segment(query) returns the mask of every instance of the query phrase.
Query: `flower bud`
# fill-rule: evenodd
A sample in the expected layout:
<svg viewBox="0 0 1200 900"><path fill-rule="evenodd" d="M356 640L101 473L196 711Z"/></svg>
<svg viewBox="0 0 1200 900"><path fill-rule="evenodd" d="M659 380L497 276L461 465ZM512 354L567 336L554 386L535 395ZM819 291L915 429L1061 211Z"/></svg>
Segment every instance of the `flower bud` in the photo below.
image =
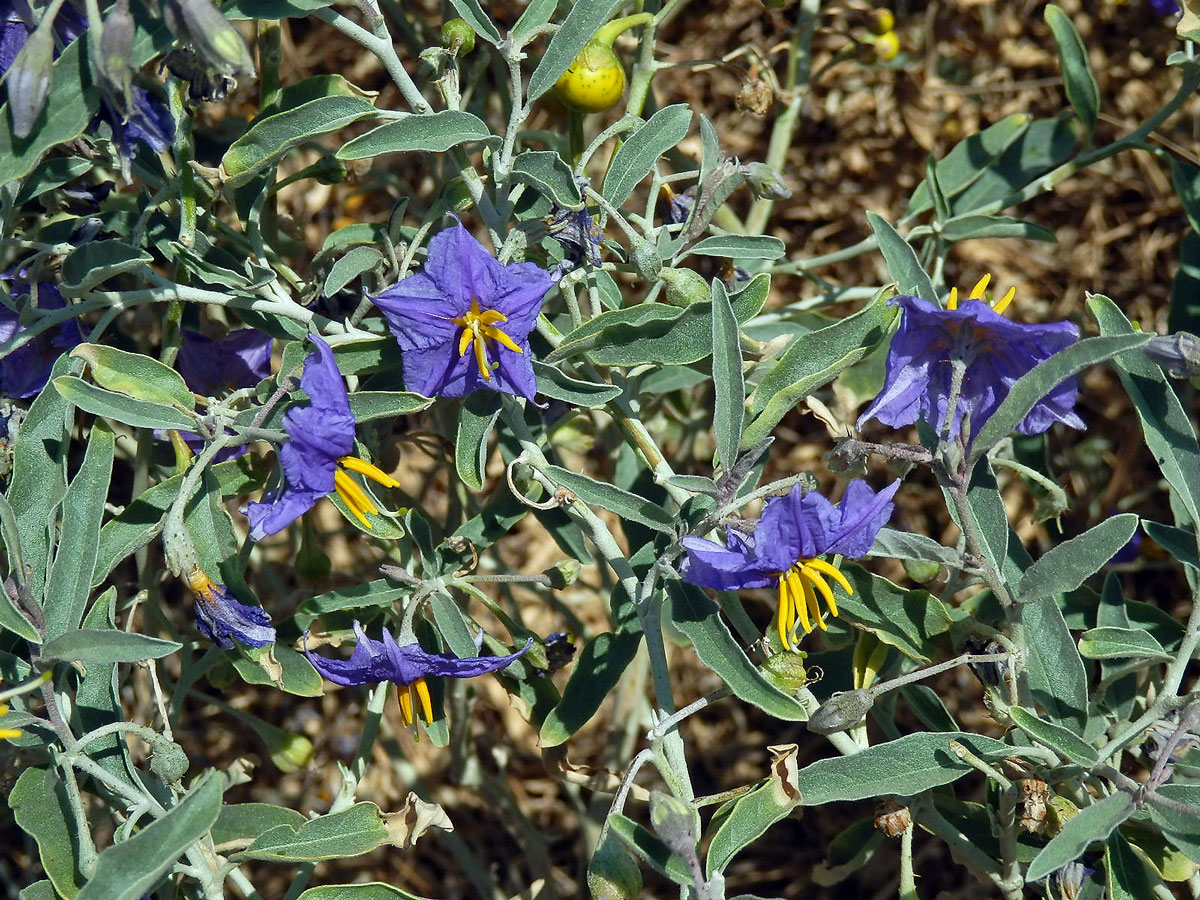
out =
<svg viewBox="0 0 1200 900"><path fill-rule="evenodd" d="M642 893L643 881L639 867L612 830L605 832L588 865L587 876L588 888L594 900L635 900Z"/></svg>
<svg viewBox="0 0 1200 900"><path fill-rule="evenodd" d="M639 240L633 247L630 256L631 261L635 270L639 275L648 280L656 280L663 269L663 263L657 247L647 241Z"/></svg>
<svg viewBox="0 0 1200 900"><path fill-rule="evenodd" d="M131 62L135 32L135 23L129 8L129 0L117 0L103 23L99 60L102 78L123 114L128 112L128 93L133 74Z"/></svg>
<svg viewBox="0 0 1200 900"><path fill-rule="evenodd" d="M925 560L904 560L903 564L906 572L913 581L919 584L924 584L937 578L941 570L941 565L935 561Z"/></svg>
<svg viewBox="0 0 1200 900"><path fill-rule="evenodd" d="M54 39L51 20L47 17L30 35L21 49L7 74L7 91L14 132L17 137L23 139L31 134L35 123L44 108L51 84L51 70L54 52Z"/></svg>
<svg viewBox="0 0 1200 900"><path fill-rule="evenodd" d="M712 294L708 281L695 270L685 269L663 268L657 277L666 285L665 293L667 302L677 307L686 307L693 303L711 300Z"/></svg>
<svg viewBox="0 0 1200 900"><path fill-rule="evenodd" d="M1142 347L1143 353L1162 368L1170 376L1180 378L1200 376L1200 338L1188 332L1179 332L1172 334L1154 337Z"/></svg>
<svg viewBox="0 0 1200 900"><path fill-rule="evenodd" d="M873 695L867 690L860 689L835 694L820 707L810 718L807 724L808 731L818 734L827 735L847 730L862 720L873 705Z"/></svg>
<svg viewBox="0 0 1200 900"><path fill-rule="evenodd" d="M213 4L211 0L164 0L163 13L169 28L181 42L191 47L204 62L218 71L234 76L252 75L255 71L252 58L240 33Z"/></svg>
<svg viewBox="0 0 1200 900"><path fill-rule="evenodd" d="M454 56L461 57L471 53L475 47L476 33L463 18L455 18L445 22L442 26L441 31L442 46L447 48Z"/></svg>
<svg viewBox="0 0 1200 900"><path fill-rule="evenodd" d="M179 744L162 736L158 736L156 740L151 741L150 770L165 783L169 785L178 783L186 773L190 764L187 756Z"/></svg>
<svg viewBox="0 0 1200 900"><path fill-rule="evenodd" d="M743 167L747 183L757 198L771 200L780 200L789 198L793 192L785 185L779 172L767 164L759 162L748 163Z"/></svg>
<svg viewBox="0 0 1200 900"><path fill-rule="evenodd" d="M1060 833L1065 825L1079 813L1079 808L1067 798L1057 795L1053 795L1048 799L1045 833L1052 837Z"/></svg>
<svg viewBox="0 0 1200 900"><path fill-rule="evenodd" d="M579 576L582 567L580 563L573 559L561 559L542 573L550 580L550 588L558 590L562 589L575 583Z"/></svg>

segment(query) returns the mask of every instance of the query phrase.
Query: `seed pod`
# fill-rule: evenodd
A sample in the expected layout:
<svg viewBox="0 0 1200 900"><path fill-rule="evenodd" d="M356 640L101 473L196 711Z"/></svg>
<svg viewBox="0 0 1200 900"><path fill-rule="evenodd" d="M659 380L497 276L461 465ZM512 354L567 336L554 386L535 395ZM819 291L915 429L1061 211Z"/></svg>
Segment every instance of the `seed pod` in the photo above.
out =
<svg viewBox="0 0 1200 900"><path fill-rule="evenodd" d="M1020 779L1021 802L1019 814L1019 825L1029 833L1042 833L1046 830L1047 804L1050 796L1049 787L1043 779L1034 777Z"/></svg>
<svg viewBox="0 0 1200 900"><path fill-rule="evenodd" d="M735 104L738 108L758 116L766 115L772 104L774 97L774 93L769 83L762 79L756 78L748 78L744 83L735 100Z"/></svg>
<svg viewBox="0 0 1200 900"><path fill-rule="evenodd" d="M896 798L890 797L881 802L877 808L874 822L877 829L887 837L894 838L901 836L912 824L911 812L908 807L898 802Z"/></svg>

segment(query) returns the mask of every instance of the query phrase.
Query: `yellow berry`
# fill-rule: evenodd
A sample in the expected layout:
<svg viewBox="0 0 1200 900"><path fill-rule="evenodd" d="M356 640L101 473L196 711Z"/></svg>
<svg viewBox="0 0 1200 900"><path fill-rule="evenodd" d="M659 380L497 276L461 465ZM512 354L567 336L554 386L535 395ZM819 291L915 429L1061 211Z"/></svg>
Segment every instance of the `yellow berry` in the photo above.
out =
<svg viewBox="0 0 1200 900"><path fill-rule="evenodd" d="M620 100L625 88L626 76L618 58L612 48L596 40L587 43L571 65L556 82L554 89L555 96L567 107L583 112L602 112L612 107Z"/></svg>
<svg viewBox="0 0 1200 900"><path fill-rule="evenodd" d="M882 62L886 62L895 58L898 54L900 50L900 43L898 37L894 31L889 31L876 38L874 42L874 48L876 59Z"/></svg>
<svg viewBox="0 0 1200 900"><path fill-rule="evenodd" d="M889 9L881 8L873 11L871 17L871 22L870 27L873 33L880 35L884 35L894 30L895 22L894 14Z"/></svg>

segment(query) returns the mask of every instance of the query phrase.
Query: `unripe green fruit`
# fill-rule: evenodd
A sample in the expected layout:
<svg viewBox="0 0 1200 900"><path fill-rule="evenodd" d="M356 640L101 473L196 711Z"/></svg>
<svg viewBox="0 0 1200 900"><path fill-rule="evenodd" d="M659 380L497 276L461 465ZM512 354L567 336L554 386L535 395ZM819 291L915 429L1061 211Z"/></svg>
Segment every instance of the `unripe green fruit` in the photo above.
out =
<svg viewBox="0 0 1200 900"><path fill-rule="evenodd" d="M473 51L475 44L475 32L463 18L455 18L445 22L441 29L442 45L451 51L455 56L462 57Z"/></svg>
<svg viewBox="0 0 1200 900"><path fill-rule="evenodd" d="M587 43L569 67L558 80L554 87L555 96L565 105L581 112L602 112L614 106L622 97L626 82L625 72L615 52L601 41L594 39Z"/></svg>

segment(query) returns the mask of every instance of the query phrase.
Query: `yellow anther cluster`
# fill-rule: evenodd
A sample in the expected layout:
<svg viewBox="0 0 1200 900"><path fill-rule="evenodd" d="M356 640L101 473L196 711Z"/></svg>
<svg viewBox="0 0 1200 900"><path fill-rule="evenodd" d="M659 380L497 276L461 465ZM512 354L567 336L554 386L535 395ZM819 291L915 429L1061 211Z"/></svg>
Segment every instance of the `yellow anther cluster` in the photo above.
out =
<svg viewBox="0 0 1200 900"><path fill-rule="evenodd" d="M372 464L357 457L347 456L339 459L338 463L342 467L335 470L334 476L336 492L347 508L365 528L371 529L372 525L366 517L365 513L379 514L379 510L364 489L348 475L345 469L359 473L388 488L400 487L398 481Z"/></svg>
<svg viewBox="0 0 1200 900"><path fill-rule="evenodd" d="M459 341L459 354L464 357L468 350L474 347L474 353L481 377L486 381L491 380L491 367L488 362L487 341L496 342L520 355L524 351L503 331L496 326L507 321L507 316L495 310L481 311L477 298L473 298L468 312L450 321L463 329Z"/></svg>
<svg viewBox="0 0 1200 900"><path fill-rule="evenodd" d="M431 698L425 677L421 677L408 686L399 686L398 693L402 720L405 727L414 724L414 704L412 695L414 688L419 700L422 716L426 724L432 724L433 715Z"/></svg>
<svg viewBox="0 0 1200 900"><path fill-rule="evenodd" d="M835 566L820 558L800 559L785 572L778 574L779 600L777 618L778 633L784 649L791 650L796 648L792 636L798 621L806 633L813 631L809 613L821 630L827 629L817 598L818 591L825 601L832 616L836 617L838 613L835 597L825 577L833 578L849 595L853 593L853 586Z"/></svg>
<svg viewBox="0 0 1200 900"><path fill-rule="evenodd" d="M974 286L968 296L967 300L985 300L987 287L991 279L991 274L985 274ZM1015 296L1016 287L1012 285L1000 300L992 305L993 311L1002 315L1011 304ZM947 308L951 310L957 309L959 300L957 287L951 289L947 304Z"/></svg>

